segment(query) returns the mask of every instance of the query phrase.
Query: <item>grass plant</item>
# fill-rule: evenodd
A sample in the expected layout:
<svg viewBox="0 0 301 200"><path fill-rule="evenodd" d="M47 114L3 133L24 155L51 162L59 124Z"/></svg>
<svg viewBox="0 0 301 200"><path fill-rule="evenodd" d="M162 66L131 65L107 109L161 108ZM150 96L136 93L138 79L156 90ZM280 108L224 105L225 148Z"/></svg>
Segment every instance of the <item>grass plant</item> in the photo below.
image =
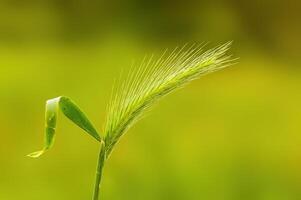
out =
<svg viewBox="0 0 301 200"><path fill-rule="evenodd" d="M234 60L227 53L232 42L229 42L204 52L204 45L185 45L180 48L176 48L171 51L166 50L160 57L156 58L153 56L147 57L138 65L133 67L130 71L127 76L120 80L119 84L113 91L110 102L108 105L108 112L102 136L97 130L84 113L70 98L62 96L46 101L46 113L45 144L42 150L29 154L29 157L37 158L43 154L51 148L54 142L58 113L60 109L64 115L99 142L100 148L96 173L95 188L94 186L93 200L99 200L100 196L100 186L104 164L120 139L128 130L132 126L159 100L170 93L184 86L188 83L204 75L224 68L232 64Z"/></svg>

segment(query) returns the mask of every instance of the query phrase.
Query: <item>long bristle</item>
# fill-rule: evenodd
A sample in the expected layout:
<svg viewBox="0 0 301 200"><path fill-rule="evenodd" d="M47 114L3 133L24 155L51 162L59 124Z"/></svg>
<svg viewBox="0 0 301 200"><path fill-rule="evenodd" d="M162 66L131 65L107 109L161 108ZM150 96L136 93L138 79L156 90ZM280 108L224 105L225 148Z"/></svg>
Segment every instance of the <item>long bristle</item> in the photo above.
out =
<svg viewBox="0 0 301 200"><path fill-rule="evenodd" d="M198 78L204 75L224 68L232 64L234 59L231 59L231 56L225 55L231 46L231 42L229 42L210 50L204 51L203 50L204 45L185 45L180 48L175 48L170 54L166 50L162 56L157 59L152 56L144 58L140 66L129 73L124 82L121 82L119 87L115 90L109 105L108 114L105 127L105 138L107 155L109 155L113 148L120 138L143 114L148 109L161 98L181 87L193 80Z"/></svg>

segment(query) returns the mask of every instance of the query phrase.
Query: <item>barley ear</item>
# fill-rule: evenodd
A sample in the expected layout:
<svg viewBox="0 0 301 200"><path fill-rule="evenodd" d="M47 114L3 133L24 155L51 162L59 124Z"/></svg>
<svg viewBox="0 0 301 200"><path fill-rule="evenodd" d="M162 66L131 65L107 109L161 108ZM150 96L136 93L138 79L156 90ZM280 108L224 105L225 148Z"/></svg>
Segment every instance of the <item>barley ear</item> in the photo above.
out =
<svg viewBox="0 0 301 200"><path fill-rule="evenodd" d="M152 105L165 96L184 86L194 80L209 73L217 71L226 67L232 64L234 60L228 55L228 51L231 45L231 41L215 48L204 51L203 49L203 45L185 45L172 51L166 51L156 60L153 56L144 59L138 67L131 70L128 76L120 84L114 92L110 103L108 107L108 113L104 131L107 154L108 157L115 145L129 128L137 122Z"/></svg>

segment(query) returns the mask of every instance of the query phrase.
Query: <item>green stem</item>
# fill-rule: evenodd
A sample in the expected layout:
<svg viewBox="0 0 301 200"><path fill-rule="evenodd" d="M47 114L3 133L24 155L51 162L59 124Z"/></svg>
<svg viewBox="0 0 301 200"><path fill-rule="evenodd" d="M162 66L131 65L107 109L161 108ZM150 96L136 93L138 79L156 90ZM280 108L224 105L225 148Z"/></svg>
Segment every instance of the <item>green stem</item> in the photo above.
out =
<svg viewBox="0 0 301 200"><path fill-rule="evenodd" d="M104 141L101 141L101 148L99 154L97 167L96 174L95 186L94 189L93 200L99 200L100 182L101 184L102 174L103 168L105 160L105 145Z"/></svg>

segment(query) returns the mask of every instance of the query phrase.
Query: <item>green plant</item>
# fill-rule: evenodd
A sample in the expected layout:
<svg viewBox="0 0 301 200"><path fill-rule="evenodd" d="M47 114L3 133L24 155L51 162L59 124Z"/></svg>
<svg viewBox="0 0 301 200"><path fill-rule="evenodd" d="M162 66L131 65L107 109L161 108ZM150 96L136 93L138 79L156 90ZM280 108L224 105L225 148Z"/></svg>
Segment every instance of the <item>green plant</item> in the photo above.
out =
<svg viewBox="0 0 301 200"><path fill-rule="evenodd" d="M192 45L174 49L170 54L166 50L161 57L157 59L151 57L143 61L141 65L130 73L126 79L113 93L109 106L107 118L103 136L100 135L86 116L79 108L76 104L66 97L59 97L47 101L46 106L46 129L45 144L44 148L40 151L29 154L30 157L38 157L51 148L54 140L57 119L59 108L64 115L94 138L100 143L100 152L99 154L93 200L99 200L99 191L103 167L105 163L116 144L128 129L155 103L161 98L181 87L193 80L198 78L203 75L219 70L233 63L231 56L226 55L231 43L230 42L225 44L204 52L202 46Z"/></svg>

